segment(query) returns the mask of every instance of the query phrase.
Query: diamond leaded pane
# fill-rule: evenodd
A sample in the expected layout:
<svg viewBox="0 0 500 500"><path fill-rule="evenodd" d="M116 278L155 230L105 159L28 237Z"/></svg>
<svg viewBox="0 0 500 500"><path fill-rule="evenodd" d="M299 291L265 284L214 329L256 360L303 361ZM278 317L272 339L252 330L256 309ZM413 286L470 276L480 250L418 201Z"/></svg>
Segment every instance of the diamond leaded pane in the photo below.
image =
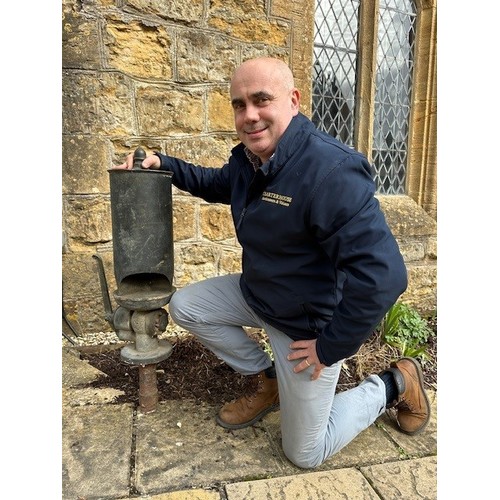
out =
<svg viewBox="0 0 500 500"><path fill-rule="evenodd" d="M314 64L313 73L312 110L312 120L318 128L338 138L353 148L354 142L354 125L358 22L359 0L317 0L315 13Z"/></svg>
<svg viewBox="0 0 500 500"><path fill-rule="evenodd" d="M408 139L414 57L415 24L416 14L413 2L409 0L380 0L378 38L374 124L373 158L377 191L381 194L404 194L408 153Z"/></svg>

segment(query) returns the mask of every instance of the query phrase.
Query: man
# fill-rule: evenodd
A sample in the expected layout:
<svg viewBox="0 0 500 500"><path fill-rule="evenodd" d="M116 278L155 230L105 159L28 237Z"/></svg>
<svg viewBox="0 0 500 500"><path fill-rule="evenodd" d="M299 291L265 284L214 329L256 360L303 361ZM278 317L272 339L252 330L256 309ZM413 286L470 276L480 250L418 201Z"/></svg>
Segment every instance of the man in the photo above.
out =
<svg viewBox="0 0 500 500"><path fill-rule="evenodd" d="M241 143L233 149L227 164L220 168L205 168L157 153L147 157L141 166L173 171L173 185L209 202L230 204L238 240L243 250L242 273L216 277L184 287L174 294L169 305L170 315L176 323L194 334L204 345L238 372L257 379L256 391L224 405L216 417L217 423L226 429L240 429L254 424L269 412L280 408L283 451L294 464L303 468L317 467L372 424L389 406L396 406L399 429L408 434L420 433L428 423L430 411L420 367L413 359L403 358L378 375L371 375L356 388L336 394L336 387L343 360L356 352L407 286L407 275L402 256L375 197L370 165L364 156L317 129L299 110L300 94L294 85L292 73L285 63L272 57L247 60L236 70L231 81L230 92L237 133ZM244 332L243 326L263 328L267 334L274 354L274 365L268 354ZM133 168L130 154L119 168Z"/></svg>

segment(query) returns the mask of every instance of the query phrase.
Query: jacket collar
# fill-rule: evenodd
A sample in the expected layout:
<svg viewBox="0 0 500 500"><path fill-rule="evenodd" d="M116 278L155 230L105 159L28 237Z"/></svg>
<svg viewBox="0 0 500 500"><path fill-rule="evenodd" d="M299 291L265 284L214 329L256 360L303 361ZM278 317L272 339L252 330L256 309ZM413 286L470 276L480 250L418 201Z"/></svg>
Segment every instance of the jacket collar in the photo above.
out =
<svg viewBox="0 0 500 500"><path fill-rule="evenodd" d="M298 115L294 116L278 143L275 151L268 161L261 165L260 170L266 175L273 175L282 168L297 149L301 145L303 137L314 129L314 125L306 116L299 112ZM232 149L232 153L250 165L252 165L244 151L246 147L241 143Z"/></svg>

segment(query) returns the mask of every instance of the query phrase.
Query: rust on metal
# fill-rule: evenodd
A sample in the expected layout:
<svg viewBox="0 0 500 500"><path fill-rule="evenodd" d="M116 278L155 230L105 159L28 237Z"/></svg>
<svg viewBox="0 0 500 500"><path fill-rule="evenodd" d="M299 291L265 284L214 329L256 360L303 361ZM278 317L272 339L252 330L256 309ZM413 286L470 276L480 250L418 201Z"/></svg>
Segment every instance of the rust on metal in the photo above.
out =
<svg viewBox="0 0 500 500"><path fill-rule="evenodd" d="M139 411L144 414L153 412L156 410L158 402L158 390L157 383L156 364L151 364L149 365L139 366Z"/></svg>

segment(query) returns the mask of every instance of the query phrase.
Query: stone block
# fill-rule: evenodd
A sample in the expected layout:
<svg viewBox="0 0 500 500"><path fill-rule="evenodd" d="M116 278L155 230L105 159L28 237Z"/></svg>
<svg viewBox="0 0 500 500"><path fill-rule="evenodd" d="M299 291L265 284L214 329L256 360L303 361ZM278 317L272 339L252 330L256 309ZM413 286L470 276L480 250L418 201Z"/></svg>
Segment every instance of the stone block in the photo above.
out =
<svg viewBox="0 0 500 500"><path fill-rule="evenodd" d="M208 20L211 27L238 39L247 42L268 44L272 46L286 46L291 32L290 26L281 21L268 21L264 19L246 19L243 23L241 20L233 22L227 21L226 19L214 17Z"/></svg>
<svg viewBox="0 0 500 500"><path fill-rule="evenodd" d="M220 252L217 246L210 244L183 244L177 246L174 258L174 285L178 288L200 280L217 275L217 263L219 259Z"/></svg>
<svg viewBox="0 0 500 500"><path fill-rule="evenodd" d="M437 258L437 237L430 237L427 242L426 251L426 255L431 259L436 260Z"/></svg>
<svg viewBox="0 0 500 500"><path fill-rule="evenodd" d="M149 14L153 14L165 19L190 23L200 23L203 18L203 0L191 0L187 2L184 0L126 0L123 2L124 6L129 6L143 13Z"/></svg>
<svg viewBox="0 0 500 500"><path fill-rule="evenodd" d="M117 19L110 19L106 26L105 46L108 52L107 56L110 68L115 69L136 77L160 80L167 80L172 78L171 42L171 35L164 26L155 26L150 22L133 21L127 22Z"/></svg>
<svg viewBox="0 0 500 500"><path fill-rule="evenodd" d="M97 92L98 83L95 74L88 73L84 74L71 71L63 71L62 80L62 130L67 134L79 134L77 133L91 134L95 131L99 118L95 96Z"/></svg>
<svg viewBox="0 0 500 500"><path fill-rule="evenodd" d="M408 240L404 238L400 238L398 242L401 252L404 258L405 262L419 261L425 258L425 246L424 242L412 239Z"/></svg>
<svg viewBox="0 0 500 500"><path fill-rule="evenodd" d="M70 71L64 71L62 82L63 91L62 104L63 111L62 115L63 121L62 127L66 134L86 134L93 135L105 133L111 135L136 135L136 126L134 121L133 104L133 93L128 79L121 74L106 73L98 75L88 73L84 74Z"/></svg>
<svg viewBox="0 0 500 500"><path fill-rule="evenodd" d="M177 196L173 202L173 233L175 242L195 238L197 234L196 230L197 226L196 216L197 212L196 208L198 203L195 198L188 196Z"/></svg>
<svg viewBox="0 0 500 500"><path fill-rule="evenodd" d="M167 154L183 159L191 163L211 167L220 167L227 163L231 150L236 144L232 143L231 139L223 136L211 136L176 138L170 138L166 140L166 148Z"/></svg>
<svg viewBox="0 0 500 500"><path fill-rule="evenodd" d="M72 251L88 251L88 245L104 242L112 240L110 199L98 196L84 195L81 196L67 196L64 201L65 217L64 226L66 233L68 249Z"/></svg>
<svg viewBox="0 0 500 500"><path fill-rule="evenodd" d="M414 265L410 264L407 266L408 272L408 288L401 296L399 301L404 302L418 310L422 314L433 313L437 307L437 269L436 265Z"/></svg>
<svg viewBox="0 0 500 500"><path fill-rule="evenodd" d="M208 92L207 98L208 110L208 129L211 131L225 131L234 132L235 128L234 121L234 115L230 100L229 90L227 89L218 88Z"/></svg>
<svg viewBox="0 0 500 500"><path fill-rule="evenodd" d="M101 67L101 62L99 48L100 46L98 26L94 19L86 19L71 10L67 9L63 10L62 25L62 67L67 68L92 69L97 69Z"/></svg>
<svg viewBox="0 0 500 500"><path fill-rule="evenodd" d="M290 48L286 46L284 47L270 46L263 44L248 43L250 44L242 44L242 60L244 61L250 59L261 57L274 57L282 60L289 65L290 61ZM303 90L299 88L299 90Z"/></svg>
<svg viewBox="0 0 500 500"><path fill-rule="evenodd" d="M213 28L245 42L262 43L268 46L283 46L287 44L288 38L291 32L289 24L281 20L271 19L267 16L265 2L261 0L257 2L243 2L236 0L230 0L226 1L218 0L210 2L210 7L208 13L208 25Z"/></svg>
<svg viewBox="0 0 500 500"><path fill-rule="evenodd" d="M265 0L259 0L251 2L247 2L239 0L213 0L210 2L209 17L214 17L224 19L233 22L240 22L253 18L264 18L266 15L266 9Z"/></svg>
<svg viewBox="0 0 500 500"><path fill-rule="evenodd" d="M78 135L63 136L62 149L62 194L88 194L109 193L109 176L107 170L111 165L109 142L103 139L98 137Z"/></svg>
<svg viewBox="0 0 500 500"><path fill-rule="evenodd" d="M238 51L232 39L213 33L209 33L202 31L189 31L185 30L177 39L176 63L178 79L181 82L228 82L231 78L232 74L238 63Z"/></svg>
<svg viewBox="0 0 500 500"><path fill-rule="evenodd" d="M403 235L406 237L436 235L437 229L437 223L417 203L407 196L377 196L380 203L381 208L385 215L388 224L395 236L399 236Z"/></svg>
<svg viewBox="0 0 500 500"><path fill-rule="evenodd" d="M140 85L137 89L136 98L137 112L139 123L139 131L141 135L156 135L160 136L202 132L204 126L204 120L203 91L197 89L187 90L179 90L166 87Z"/></svg>
<svg viewBox="0 0 500 500"><path fill-rule="evenodd" d="M130 79L127 77L118 73L102 73L99 78L99 84L97 98L98 111L100 118L98 131L108 136L117 136L136 135L137 127L135 119L133 99L133 87Z"/></svg>
<svg viewBox="0 0 500 500"><path fill-rule="evenodd" d="M200 206L200 225L202 237L206 238L212 241L220 241L235 237L234 227L230 209L228 205L212 204Z"/></svg>
<svg viewBox="0 0 500 500"><path fill-rule="evenodd" d="M225 274L236 273L242 273L242 253L241 248L230 249L228 248L223 248L221 253L220 266L220 272L223 276Z"/></svg>
<svg viewBox="0 0 500 500"><path fill-rule="evenodd" d="M79 335L84 336L89 333L102 332L108 332L113 329L105 319L105 313L103 301L100 290L92 297L78 297L74 296L64 300L64 304L67 315L73 326ZM113 311L116 309L113 306Z"/></svg>
<svg viewBox="0 0 500 500"><path fill-rule="evenodd" d="M110 140L112 147L112 164L117 165L123 163L127 155L134 152L140 146L149 155L156 151L162 152L163 148L162 146L163 142L162 140L154 138L142 137L138 138L133 137L121 139Z"/></svg>
<svg viewBox="0 0 500 500"><path fill-rule="evenodd" d="M97 264L95 260L92 256L97 253L101 258L103 262L107 281L110 294L116 287L113 268L113 255L111 251L105 253L101 252L97 252L87 251L87 253L71 253L63 255L62 262L63 298L65 300L70 297L80 298L85 296L90 297L94 296L102 301L102 297L98 272Z"/></svg>
<svg viewBox="0 0 500 500"><path fill-rule="evenodd" d="M113 296L116 285L113 268L112 252L96 252L64 254L62 260L62 298L67 318L78 333L83 335L103 331L111 331L111 327L105 319L104 303L96 261L91 256L95 254L100 255L103 261L112 309L115 310L117 306Z"/></svg>

